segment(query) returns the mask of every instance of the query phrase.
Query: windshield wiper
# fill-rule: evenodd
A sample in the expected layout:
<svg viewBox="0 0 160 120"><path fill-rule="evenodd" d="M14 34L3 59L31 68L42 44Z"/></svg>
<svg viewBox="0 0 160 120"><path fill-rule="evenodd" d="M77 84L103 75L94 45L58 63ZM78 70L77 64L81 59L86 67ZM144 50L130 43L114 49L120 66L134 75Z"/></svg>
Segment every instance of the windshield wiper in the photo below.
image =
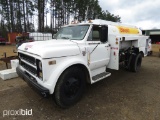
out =
<svg viewBox="0 0 160 120"><path fill-rule="evenodd" d="M60 37L63 39L71 39L68 37Z"/></svg>

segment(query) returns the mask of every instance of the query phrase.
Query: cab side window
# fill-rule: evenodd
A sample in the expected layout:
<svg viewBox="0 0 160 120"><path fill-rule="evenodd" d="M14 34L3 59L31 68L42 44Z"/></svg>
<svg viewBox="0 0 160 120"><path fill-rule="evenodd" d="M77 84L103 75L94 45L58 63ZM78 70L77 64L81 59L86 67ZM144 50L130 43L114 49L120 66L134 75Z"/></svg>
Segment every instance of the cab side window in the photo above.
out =
<svg viewBox="0 0 160 120"><path fill-rule="evenodd" d="M100 41L100 34L98 30L93 30L92 35L93 42L94 41Z"/></svg>
<svg viewBox="0 0 160 120"><path fill-rule="evenodd" d="M100 33L101 27L99 26L95 26L97 25L93 26L93 27L89 35L88 40L89 41L100 41Z"/></svg>

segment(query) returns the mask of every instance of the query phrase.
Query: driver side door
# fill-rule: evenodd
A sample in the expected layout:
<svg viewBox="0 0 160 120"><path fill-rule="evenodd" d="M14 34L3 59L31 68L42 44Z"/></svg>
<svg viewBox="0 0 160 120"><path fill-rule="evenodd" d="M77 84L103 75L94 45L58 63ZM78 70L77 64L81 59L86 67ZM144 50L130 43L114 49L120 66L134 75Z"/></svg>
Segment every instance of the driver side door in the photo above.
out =
<svg viewBox="0 0 160 120"><path fill-rule="evenodd" d="M102 34L106 34L108 37L108 28L106 32L107 33L102 32L102 27L104 26L94 25L93 24L92 31L91 29L90 34L87 41L88 50L88 54L89 58L88 56L89 67L91 70L91 71L99 68L107 66L109 62L110 58L110 46L107 40L105 42L101 42L102 36Z"/></svg>

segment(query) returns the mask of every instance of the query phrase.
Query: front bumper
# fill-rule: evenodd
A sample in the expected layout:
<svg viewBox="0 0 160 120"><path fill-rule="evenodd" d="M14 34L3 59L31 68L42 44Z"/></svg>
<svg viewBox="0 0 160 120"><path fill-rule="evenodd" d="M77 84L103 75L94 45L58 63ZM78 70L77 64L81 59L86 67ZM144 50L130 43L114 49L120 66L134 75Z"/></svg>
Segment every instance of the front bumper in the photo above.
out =
<svg viewBox="0 0 160 120"><path fill-rule="evenodd" d="M29 86L30 86L40 94L44 97L48 97L49 95L49 90L46 88L37 83L37 81L32 79L28 74L27 76L27 73L21 70L19 66L16 68L17 73L19 76L20 77L26 82L27 82Z"/></svg>

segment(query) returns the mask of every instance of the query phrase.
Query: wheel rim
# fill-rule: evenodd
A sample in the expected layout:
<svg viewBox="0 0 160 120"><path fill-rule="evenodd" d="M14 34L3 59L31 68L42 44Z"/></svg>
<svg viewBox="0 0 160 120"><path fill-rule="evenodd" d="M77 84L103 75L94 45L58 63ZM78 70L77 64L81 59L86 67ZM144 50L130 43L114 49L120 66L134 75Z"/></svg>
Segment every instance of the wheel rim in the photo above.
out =
<svg viewBox="0 0 160 120"><path fill-rule="evenodd" d="M80 83L78 79L74 78L70 78L66 81L65 86L65 90L64 88L65 92L64 90L66 96L69 98L74 98L76 96L79 91L80 87Z"/></svg>

